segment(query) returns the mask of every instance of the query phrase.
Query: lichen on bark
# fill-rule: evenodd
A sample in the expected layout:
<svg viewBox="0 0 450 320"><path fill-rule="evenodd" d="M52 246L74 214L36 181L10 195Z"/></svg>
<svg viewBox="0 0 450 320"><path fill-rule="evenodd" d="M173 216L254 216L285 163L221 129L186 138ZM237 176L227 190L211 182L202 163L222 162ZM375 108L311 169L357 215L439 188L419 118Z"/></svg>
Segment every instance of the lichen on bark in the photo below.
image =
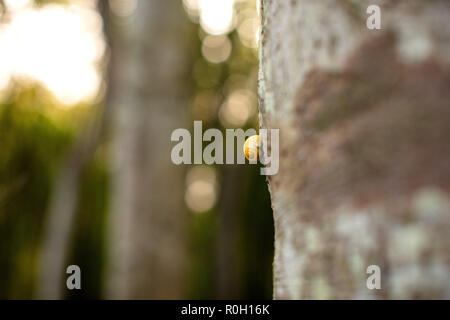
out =
<svg viewBox="0 0 450 320"><path fill-rule="evenodd" d="M275 1L265 0L261 2L262 14L259 84L260 108L260 128L280 128L280 169L278 174L268 178L275 224L274 297L294 299L337 298L450 298L450 242L446 236L450 230L450 125L450 60L450 26L442 22L450 19L450 3L443 1L400 1L395 3L384 1ZM365 23L366 9L369 4L379 4L382 9L382 30L368 30ZM366 286L366 267L373 264L381 267L382 289L370 291Z"/></svg>

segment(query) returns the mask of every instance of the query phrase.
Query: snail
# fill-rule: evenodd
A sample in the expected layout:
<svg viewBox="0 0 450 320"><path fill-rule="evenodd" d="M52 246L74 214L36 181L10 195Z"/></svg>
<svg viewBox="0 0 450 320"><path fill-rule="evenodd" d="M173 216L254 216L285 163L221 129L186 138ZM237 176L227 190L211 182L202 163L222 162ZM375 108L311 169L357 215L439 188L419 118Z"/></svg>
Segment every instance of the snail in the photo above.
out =
<svg viewBox="0 0 450 320"><path fill-rule="evenodd" d="M260 143L259 135L255 135L251 136L245 141L244 146L244 154L246 158L250 161L256 162L258 160L260 153L260 147L259 143Z"/></svg>

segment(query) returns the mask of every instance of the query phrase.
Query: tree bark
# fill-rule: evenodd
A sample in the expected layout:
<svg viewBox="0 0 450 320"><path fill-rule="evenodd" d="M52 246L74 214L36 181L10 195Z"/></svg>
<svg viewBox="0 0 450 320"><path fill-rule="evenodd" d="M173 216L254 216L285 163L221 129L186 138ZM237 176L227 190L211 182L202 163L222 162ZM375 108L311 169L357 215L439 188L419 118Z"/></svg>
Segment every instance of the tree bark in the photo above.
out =
<svg viewBox="0 0 450 320"><path fill-rule="evenodd" d="M261 4L262 32L260 54L259 94L260 100L260 128L280 128L280 169L278 174L268 177L275 223L274 295L277 299L363 298L450 298L450 142L450 5L449 1L313 0L294 1L263 0ZM370 30L366 27L367 7L373 3L381 7L381 30ZM378 265L381 271L381 289L369 290L366 285L368 265Z"/></svg>
<svg viewBox="0 0 450 320"><path fill-rule="evenodd" d="M114 164L109 243L111 247L109 272L106 281L106 293L109 298L174 299L183 297L186 263L187 217L184 205L184 175L182 166L175 166L170 159L171 133L175 128L186 127L187 71L189 64L185 19L181 1L140 0L133 17L127 23L117 28L112 40L112 56L116 69L110 86L113 108L113 150Z"/></svg>

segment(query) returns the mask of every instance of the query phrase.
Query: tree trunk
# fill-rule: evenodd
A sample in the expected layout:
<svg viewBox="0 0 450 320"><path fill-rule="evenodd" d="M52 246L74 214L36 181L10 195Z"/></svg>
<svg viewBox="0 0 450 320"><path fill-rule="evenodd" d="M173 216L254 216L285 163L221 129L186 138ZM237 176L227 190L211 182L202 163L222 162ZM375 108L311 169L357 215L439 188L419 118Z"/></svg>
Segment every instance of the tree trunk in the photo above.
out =
<svg viewBox="0 0 450 320"><path fill-rule="evenodd" d="M280 128L280 169L278 174L268 177L275 223L274 295L277 299L359 298L450 298L450 104L450 1L309 0L295 1L263 0L261 4L262 28L259 85L261 128ZM366 27L367 9L372 3L381 7L381 30L370 30ZM366 281L369 276L366 272L369 265L379 266L381 273L381 289L368 289Z"/></svg>
<svg viewBox="0 0 450 320"><path fill-rule="evenodd" d="M45 221L44 233L39 266L39 274L37 288L35 296L39 299L63 299L66 271L71 238L73 234L73 226L76 216L76 211L79 198L80 177L87 164L91 161L97 148L108 122L109 108L97 107L91 120L85 126L68 155L61 166L55 180L47 217ZM104 19L105 13L106 2L99 2L99 11Z"/></svg>
<svg viewBox="0 0 450 320"><path fill-rule="evenodd" d="M175 166L170 159L170 137L173 130L180 127L186 127L187 69L189 65L185 18L181 1L139 0L133 17L126 23L117 27L112 38L112 60L117 69L113 73L110 88L113 106L113 145L114 155L113 188L111 208L112 212L109 242L112 248L110 255L110 266L107 280L107 296L111 298L177 299L184 296L184 271L186 266L187 218L184 207L184 178L182 166Z"/></svg>

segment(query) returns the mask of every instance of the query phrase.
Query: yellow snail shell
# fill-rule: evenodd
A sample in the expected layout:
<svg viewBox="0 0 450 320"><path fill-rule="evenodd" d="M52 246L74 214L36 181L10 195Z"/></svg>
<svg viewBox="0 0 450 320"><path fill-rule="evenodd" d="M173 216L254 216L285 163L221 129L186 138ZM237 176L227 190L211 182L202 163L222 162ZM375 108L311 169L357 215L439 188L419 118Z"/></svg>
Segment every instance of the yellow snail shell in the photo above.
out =
<svg viewBox="0 0 450 320"><path fill-rule="evenodd" d="M245 141L244 146L244 153L246 158L250 161L257 161L259 156L260 149L259 144L259 135L255 135L251 136Z"/></svg>

